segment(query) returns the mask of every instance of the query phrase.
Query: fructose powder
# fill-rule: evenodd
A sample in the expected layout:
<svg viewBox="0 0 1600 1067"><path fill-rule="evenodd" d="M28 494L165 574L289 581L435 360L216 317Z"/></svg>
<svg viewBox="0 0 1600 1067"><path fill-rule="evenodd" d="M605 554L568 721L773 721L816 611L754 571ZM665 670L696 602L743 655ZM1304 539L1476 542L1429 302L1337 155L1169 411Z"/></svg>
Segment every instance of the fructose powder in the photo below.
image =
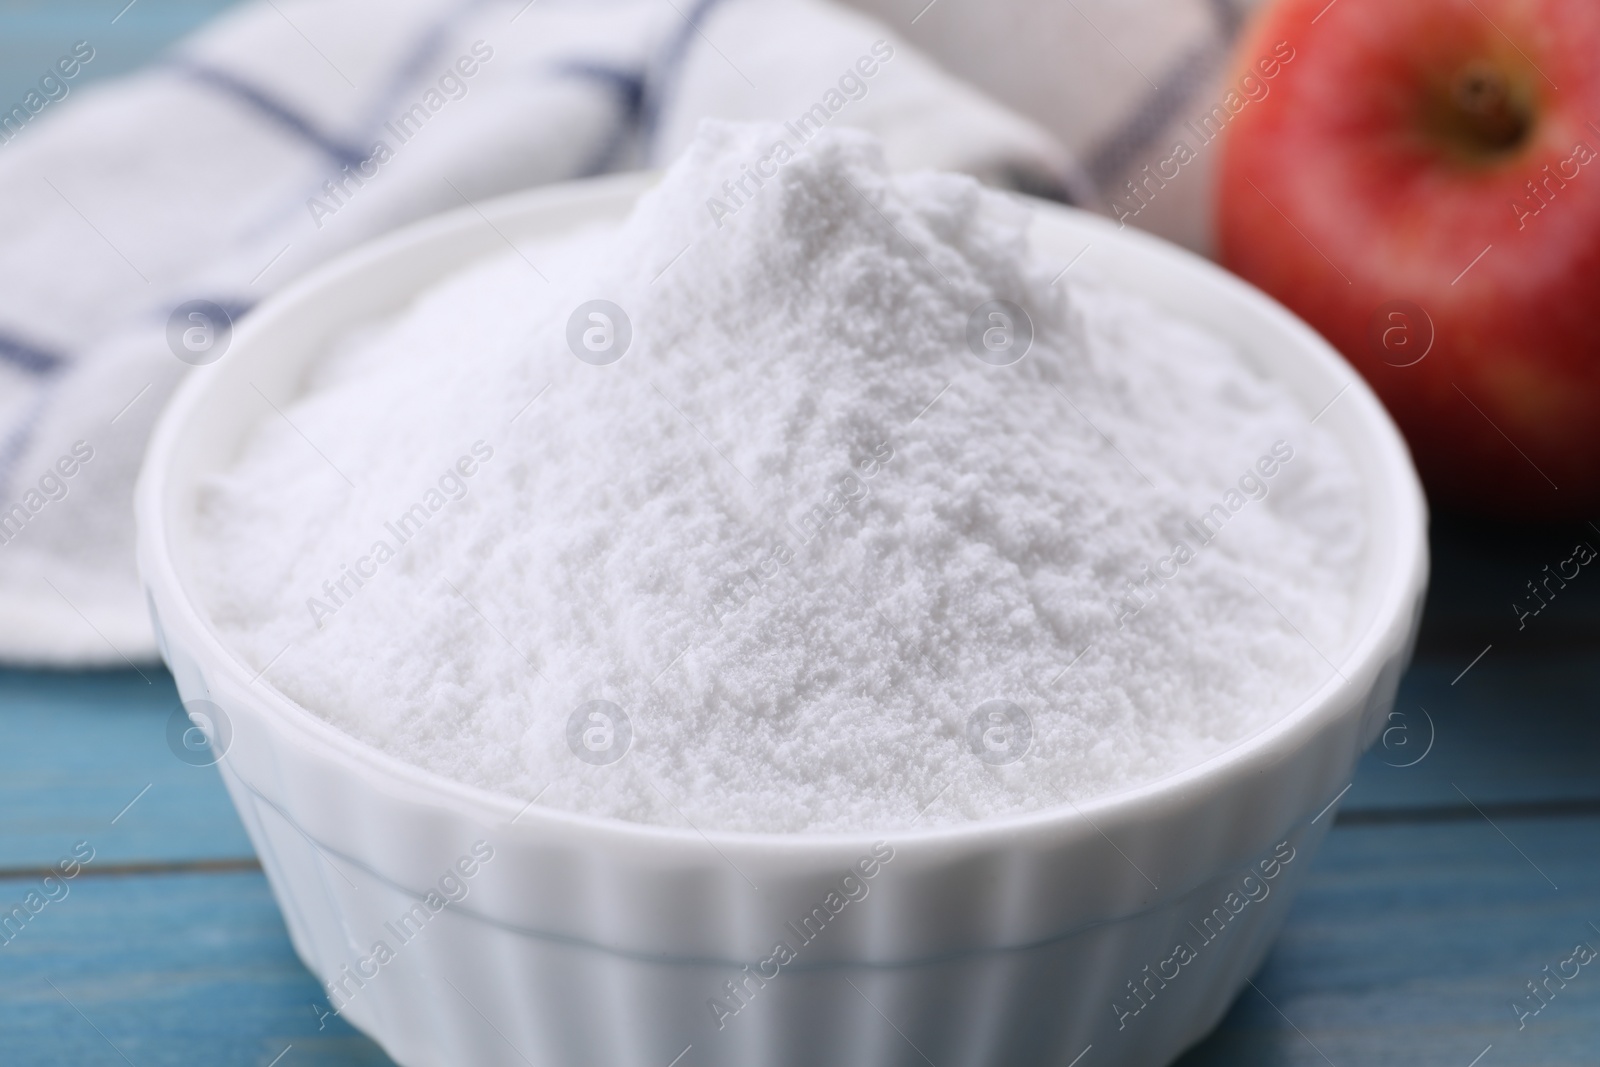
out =
<svg viewBox="0 0 1600 1067"><path fill-rule="evenodd" d="M444 279L393 319L352 334L316 366L300 399L274 398L234 466L203 489L198 520L202 596L222 634L283 693L359 739L438 774L558 809L703 830L818 832L927 828L1080 801L1193 766L1281 716L1334 674L1366 531L1354 473L1332 438L1222 341L1093 281L1093 250L1076 271L1030 248L1027 205L953 174L890 176L869 136L838 130L778 159L774 128L712 123L622 224L490 258Z"/></svg>

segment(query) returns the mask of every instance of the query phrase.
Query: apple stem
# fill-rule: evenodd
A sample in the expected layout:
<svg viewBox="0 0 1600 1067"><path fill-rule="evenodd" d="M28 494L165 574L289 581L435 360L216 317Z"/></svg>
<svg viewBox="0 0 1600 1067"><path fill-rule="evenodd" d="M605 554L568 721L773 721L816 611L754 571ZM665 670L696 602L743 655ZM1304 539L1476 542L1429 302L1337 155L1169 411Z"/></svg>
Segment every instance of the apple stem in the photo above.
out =
<svg viewBox="0 0 1600 1067"><path fill-rule="evenodd" d="M1502 72L1485 64L1475 63L1464 68L1456 77L1452 96L1463 126L1482 147L1491 150L1504 150L1514 147L1525 138L1529 125L1528 118L1513 96L1511 82Z"/></svg>

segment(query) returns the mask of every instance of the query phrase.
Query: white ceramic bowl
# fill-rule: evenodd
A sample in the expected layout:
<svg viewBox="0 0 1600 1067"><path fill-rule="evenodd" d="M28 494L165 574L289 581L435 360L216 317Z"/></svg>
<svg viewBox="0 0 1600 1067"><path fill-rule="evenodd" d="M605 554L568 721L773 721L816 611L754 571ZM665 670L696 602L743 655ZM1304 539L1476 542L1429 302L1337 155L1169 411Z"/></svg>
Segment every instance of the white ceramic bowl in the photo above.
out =
<svg viewBox="0 0 1600 1067"><path fill-rule="evenodd" d="M1103 277L1231 340L1335 434L1361 474L1370 532L1349 642L1334 658L1342 673L1268 727L1198 767L1092 803L976 824L892 836L702 833L554 812L446 780L398 761L342 733L279 693L219 638L193 591L190 545L197 481L231 464L262 408L250 383L277 397L295 393L306 369L346 327L395 311L434 280L513 241L541 238L624 214L649 180L633 177L542 189L481 207L435 218L339 259L253 312L222 361L192 372L153 436L137 495L138 555L163 651L185 701L211 700L232 727L220 771L258 852L301 959L322 981L338 983L341 1012L407 1067L482 1065L809 1067L1166 1064L1213 1026L1263 957L1333 815L1322 812L1351 779L1354 763L1385 721L1414 636L1426 579L1425 507L1406 448L1371 391L1324 341L1277 304L1221 270L1166 243L1082 213L1037 203L1035 242L1063 263L1089 244ZM841 879L875 848L893 859L852 883ZM787 963L772 954L780 939L796 951Z"/></svg>

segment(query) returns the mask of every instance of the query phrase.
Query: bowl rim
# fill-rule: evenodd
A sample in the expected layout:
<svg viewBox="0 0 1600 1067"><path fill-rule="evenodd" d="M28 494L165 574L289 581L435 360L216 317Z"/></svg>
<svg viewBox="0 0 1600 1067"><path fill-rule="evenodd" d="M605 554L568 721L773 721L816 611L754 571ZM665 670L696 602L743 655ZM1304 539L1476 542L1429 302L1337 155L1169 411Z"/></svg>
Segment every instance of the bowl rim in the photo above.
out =
<svg viewBox="0 0 1600 1067"><path fill-rule="evenodd" d="M1375 596L1369 622L1347 645L1340 668L1289 710L1205 759L1147 782L1077 802L1066 801L1033 810L923 829L891 828L813 833L686 828L529 805L523 799L452 779L400 759L332 724L266 682L214 628L207 613L180 577L170 545L167 501L174 451L191 416L203 405L216 377L199 367L181 383L156 423L134 490L139 569L152 603L163 600L168 614L156 624L169 642L175 629L199 638L189 645L214 691L222 678L240 699L252 699L278 727L319 748L386 792L398 787L519 834L572 831L606 835L622 846L716 848L754 857L765 854L799 859L854 854L891 838L896 852L964 852L985 847L998 839L1058 838L1082 821L1100 831L1101 817L1120 822L1279 764L1340 714L1339 692L1370 672L1374 680L1389 654L1408 641L1428 572L1426 503L1407 447L1392 420L1360 373L1306 323L1259 289L1187 249L1080 209L1019 195L1034 212L1060 213L1139 254L1171 259L1200 283L1246 305L1297 341L1294 358L1313 360L1348 380L1338 397L1357 408L1386 483L1367 498L1387 496L1393 530L1368 529L1368 551L1376 547L1392 556L1396 573ZM530 212L546 212L563 203L625 210L660 178L657 172L637 172L532 188L445 212L404 226L341 253L262 301L237 328L220 366L255 348L258 337L323 289L363 276L391 258L422 254L492 220L514 224ZM419 284L413 295L446 276L457 265Z"/></svg>

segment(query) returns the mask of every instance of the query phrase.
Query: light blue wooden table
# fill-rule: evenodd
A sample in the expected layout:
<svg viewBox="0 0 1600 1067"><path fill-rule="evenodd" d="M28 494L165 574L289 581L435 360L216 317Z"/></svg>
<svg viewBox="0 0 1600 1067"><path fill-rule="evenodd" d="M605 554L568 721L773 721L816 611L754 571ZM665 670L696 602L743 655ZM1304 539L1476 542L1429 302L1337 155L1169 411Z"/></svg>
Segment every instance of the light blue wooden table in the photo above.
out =
<svg viewBox="0 0 1600 1067"><path fill-rule="evenodd" d="M1367 758L1270 960L1217 1032L1182 1061L1184 1067L1591 1067L1600 1062L1600 962L1585 968L1520 1029L1511 1003L1584 939L1600 947L1600 580L1586 574L1520 633L1510 606L1526 582L1584 538L1600 546L1600 530L1588 526L1520 531L1449 518L1435 525L1436 577L1418 660L1402 685L1395 728ZM262 874L214 769L189 767L172 755L165 732L177 698L166 674L0 672L0 902L19 900L81 840L95 855L64 897L46 904L0 952L0 1066L300 1067L389 1063L376 1046L335 1018L321 1024L312 1008L318 985L296 960ZM0 6L0 101L15 97L71 42L88 38L99 53L89 77L128 69L224 4L219 0L41 3Z"/></svg>
<svg viewBox="0 0 1600 1067"><path fill-rule="evenodd" d="M1439 571L1421 654L1402 686L1396 730L1366 760L1275 951L1218 1032L1183 1061L1184 1067L1467 1066L1491 1046L1480 1067L1591 1067L1600 1061L1600 967L1585 969L1520 1031L1511 1004L1545 966L1556 967L1580 940L1600 943L1600 784L1600 643L1600 590L1577 587L1520 634L1507 604L1519 584L1582 531L1532 532L1487 539L1469 524L1452 522L1436 538ZM266 1066L292 1045L280 1067L388 1063L376 1046L334 1018L322 1029L311 1007L319 988L291 953L282 922L214 769L190 767L173 756L165 734L177 698L165 673L56 674L12 671L0 675L0 900L19 899L77 841L89 841L95 856L63 899L49 903L0 953L0 1065ZM1490 643L1494 647L1457 682L1460 672Z"/></svg>

